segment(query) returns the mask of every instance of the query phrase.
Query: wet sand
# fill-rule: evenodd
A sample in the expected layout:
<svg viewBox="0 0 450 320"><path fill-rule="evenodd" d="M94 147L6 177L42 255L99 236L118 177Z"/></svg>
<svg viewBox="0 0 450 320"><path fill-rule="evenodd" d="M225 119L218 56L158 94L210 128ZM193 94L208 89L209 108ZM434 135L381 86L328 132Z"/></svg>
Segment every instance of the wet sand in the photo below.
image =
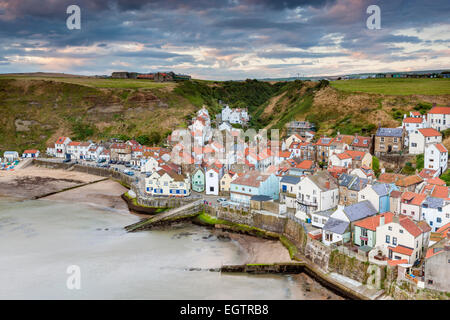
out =
<svg viewBox="0 0 450 320"><path fill-rule="evenodd" d="M42 198L42 199L59 201L74 202L80 203L124 213L129 213L128 207L125 201L120 196L129 190L113 180L105 180L88 185L55 194Z"/></svg>
<svg viewBox="0 0 450 320"><path fill-rule="evenodd" d="M0 196L7 197L12 197L24 199L31 199L45 195L49 193L54 192L86 183L100 180L104 178L84 173L59 169L50 169L30 166L23 169L11 171L0 171Z"/></svg>

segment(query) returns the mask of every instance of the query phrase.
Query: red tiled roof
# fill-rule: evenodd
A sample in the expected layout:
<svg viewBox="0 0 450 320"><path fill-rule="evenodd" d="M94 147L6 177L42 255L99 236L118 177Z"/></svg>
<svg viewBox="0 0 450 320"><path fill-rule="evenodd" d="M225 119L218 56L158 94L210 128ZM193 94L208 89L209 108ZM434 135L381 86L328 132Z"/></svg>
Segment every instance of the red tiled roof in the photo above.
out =
<svg viewBox="0 0 450 320"><path fill-rule="evenodd" d="M401 198L402 202L405 203L408 201L408 205L409 204L417 206L420 206L427 196L426 194L420 194L412 192L411 192L408 191L404 192Z"/></svg>
<svg viewBox="0 0 450 320"><path fill-rule="evenodd" d="M28 150L26 150L22 153L27 154L33 154L38 152L38 150L32 149Z"/></svg>
<svg viewBox="0 0 450 320"><path fill-rule="evenodd" d="M345 152L335 155L341 160L350 159L353 158L348 154Z"/></svg>
<svg viewBox="0 0 450 320"><path fill-rule="evenodd" d="M400 264L407 264L410 262L406 259L401 259L399 260L389 260L387 261L390 266L396 266Z"/></svg>
<svg viewBox="0 0 450 320"><path fill-rule="evenodd" d="M355 136L355 137L351 145L351 146L356 147L368 147L370 143L371 139L370 137L359 136Z"/></svg>
<svg viewBox="0 0 450 320"><path fill-rule="evenodd" d="M73 141L69 143L68 146L78 146L82 143L80 142Z"/></svg>
<svg viewBox="0 0 450 320"><path fill-rule="evenodd" d="M366 152L354 150L347 150L346 153L351 156L353 160L360 160L365 156ZM360 157L359 158L359 159L356 158Z"/></svg>
<svg viewBox="0 0 450 320"><path fill-rule="evenodd" d="M432 197L442 198L446 199L449 198L449 188L446 186L435 185L433 190L431 194Z"/></svg>
<svg viewBox="0 0 450 320"><path fill-rule="evenodd" d="M355 226L358 226L362 228L374 231L376 231L376 228L380 225L380 221L381 217L385 217L385 224L391 222L394 215L394 214L390 212L386 212L384 213L379 215L368 217L364 219L360 220L355 223Z"/></svg>
<svg viewBox="0 0 450 320"><path fill-rule="evenodd" d="M445 225L439 228L436 232L436 233L440 233L445 237L447 237L447 235L450 231L450 222Z"/></svg>
<svg viewBox="0 0 450 320"><path fill-rule="evenodd" d="M438 131L432 128L423 128L418 130L423 136L428 137L441 136L441 133Z"/></svg>
<svg viewBox="0 0 450 320"><path fill-rule="evenodd" d="M445 252L444 248L435 248L431 247L433 248L429 248L426 253L425 259L427 259L431 258L431 257L441 253Z"/></svg>
<svg viewBox="0 0 450 320"><path fill-rule="evenodd" d="M436 170L426 169L424 168L419 174L423 179L427 179L434 178L432 177L436 174Z"/></svg>
<svg viewBox="0 0 450 320"><path fill-rule="evenodd" d="M401 216L399 220L399 224L404 228L412 235L416 238L417 237L424 232L422 232L422 231L415 223L412 219L406 216Z"/></svg>
<svg viewBox="0 0 450 320"><path fill-rule="evenodd" d="M66 137L59 137L56 142L56 144L62 144L64 143L66 139L69 139Z"/></svg>
<svg viewBox="0 0 450 320"><path fill-rule="evenodd" d="M403 123L422 123L423 119L420 117L421 118L412 117L408 117L403 119Z"/></svg>
<svg viewBox="0 0 450 320"><path fill-rule="evenodd" d="M437 177L436 178L432 178L427 180L427 183L430 184L434 185L445 186L446 184L446 182L441 179Z"/></svg>
<svg viewBox="0 0 450 320"><path fill-rule="evenodd" d="M399 245L395 247L390 247L390 251L391 250L394 252L399 253L405 255L411 256L413 252L413 249L409 248Z"/></svg>
<svg viewBox="0 0 450 320"><path fill-rule="evenodd" d="M314 163L312 160L305 160L300 163L296 165L296 168L301 169L311 169Z"/></svg>
<svg viewBox="0 0 450 320"><path fill-rule="evenodd" d="M423 182L423 179L418 175L410 175L412 176L407 176L398 180L397 179L396 185L401 187L405 187L409 186Z"/></svg>
<svg viewBox="0 0 450 320"><path fill-rule="evenodd" d="M432 109L427 112L430 114L450 114L450 107L433 107Z"/></svg>
<svg viewBox="0 0 450 320"><path fill-rule="evenodd" d="M436 146L436 147L441 153L445 153L449 151L441 144L439 143L434 145Z"/></svg>

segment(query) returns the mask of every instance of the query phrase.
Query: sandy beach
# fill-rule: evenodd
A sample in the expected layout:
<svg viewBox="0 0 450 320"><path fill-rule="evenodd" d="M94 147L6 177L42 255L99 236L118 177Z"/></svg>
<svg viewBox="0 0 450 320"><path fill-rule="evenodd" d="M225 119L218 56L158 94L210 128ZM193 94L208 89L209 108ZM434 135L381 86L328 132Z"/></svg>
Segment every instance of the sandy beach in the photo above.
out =
<svg viewBox="0 0 450 320"><path fill-rule="evenodd" d="M0 196L27 199L32 199L36 197L40 197L49 193L54 192L86 183L101 180L103 178L97 176L84 173L59 169L50 169L33 166L30 166L23 169L11 171L0 171Z"/></svg>

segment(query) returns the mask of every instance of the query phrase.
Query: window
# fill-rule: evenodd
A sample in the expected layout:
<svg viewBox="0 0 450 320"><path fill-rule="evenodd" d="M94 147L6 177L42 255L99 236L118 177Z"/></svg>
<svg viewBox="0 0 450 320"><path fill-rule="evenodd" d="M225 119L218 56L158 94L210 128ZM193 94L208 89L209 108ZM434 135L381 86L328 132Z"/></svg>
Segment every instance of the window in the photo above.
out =
<svg viewBox="0 0 450 320"><path fill-rule="evenodd" d="M439 216L436 220L437 223L441 223L442 221L440 217Z"/></svg>
<svg viewBox="0 0 450 320"><path fill-rule="evenodd" d="M393 245L397 245L397 238L395 237L393 237L392 245L393 243Z"/></svg>
<svg viewBox="0 0 450 320"><path fill-rule="evenodd" d="M389 226L388 229L390 231L392 231L392 226Z"/></svg>
<svg viewBox="0 0 450 320"><path fill-rule="evenodd" d="M210 191L213 192L214 192L214 187L210 187Z"/></svg>
<svg viewBox="0 0 450 320"><path fill-rule="evenodd" d="M403 233L403 230L401 229L398 231L401 233Z"/></svg>
<svg viewBox="0 0 450 320"><path fill-rule="evenodd" d="M388 235L386 235L386 242L385 240L386 243L390 243L390 236Z"/></svg>

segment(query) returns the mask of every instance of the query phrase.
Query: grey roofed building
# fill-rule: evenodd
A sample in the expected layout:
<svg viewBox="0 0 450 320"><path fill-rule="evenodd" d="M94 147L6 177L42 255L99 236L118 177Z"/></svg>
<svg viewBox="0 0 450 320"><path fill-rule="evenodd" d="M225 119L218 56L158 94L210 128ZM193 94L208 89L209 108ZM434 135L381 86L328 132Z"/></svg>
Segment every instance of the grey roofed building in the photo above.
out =
<svg viewBox="0 0 450 320"><path fill-rule="evenodd" d="M403 133L403 129L401 128L378 128L377 133L376 131L376 136L387 137L402 137Z"/></svg>
<svg viewBox="0 0 450 320"><path fill-rule="evenodd" d="M323 230L332 232L337 234L341 234L341 235L345 233L349 225L349 223L345 221L333 218L330 217L326 223L323 228Z"/></svg>
<svg viewBox="0 0 450 320"><path fill-rule="evenodd" d="M366 201L359 202L346 207L343 210L351 222L357 221L370 216L376 215L378 211L376 210L369 200L364 200Z"/></svg>
<svg viewBox="0 0 450 320"><path fill-rule="evenodd" d="M427 197L423 203L422 202L422 207L427 208L434 208L432 209L438 208L442 208L444 205L444 199L440 198L431 197Z"/></svg>
<svg viewBox="0 0 450 320"><path fill-rule="evenodd" d="M301 180L300 176L296 176L286 175L282 177L280 181L282 183L296 184L300 182Z"/></svg>
<svg viewBox="0 0 450 320"><path fill-rule="evenodd" d="M372 184L372 189L380 196L385 196L389 194L392 190L391 186L389 184L385 183L377 183L373 185Z"/></svg>
<svg viewBox="0 0 450 320"><path fill-rule="evenodd" d="M339 177L338 182L339 186L347 187L350 190L359 191L366 187L369 182L369 180L364 178L361 178L355 175L351 175L344 173L342 173Z"/></svg>
<svg viewBox="0 0 450 320"><path fill-rule="evenodd" d="M269 196L263 195L253 195L252 197L251 195L251 200L256 201L269 201L273 200L273 198Z"/></svg>
<svg viewBox="0 0 450 320"><path fill-rule="evenodd" d="M329 217L336 211L336 207L328 210L326 210L313 212L312 214L317 215L319 215L325 217Z"/></svg>

